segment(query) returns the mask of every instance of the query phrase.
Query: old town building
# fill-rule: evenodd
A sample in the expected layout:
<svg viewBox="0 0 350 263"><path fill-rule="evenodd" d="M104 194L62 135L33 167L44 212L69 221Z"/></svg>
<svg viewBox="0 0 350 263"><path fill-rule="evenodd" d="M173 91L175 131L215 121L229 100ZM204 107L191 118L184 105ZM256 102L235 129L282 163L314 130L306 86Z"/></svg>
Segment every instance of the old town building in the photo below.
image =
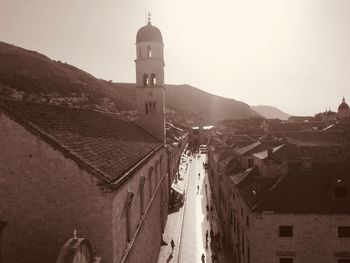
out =
<svg viewBox="0 0 350 263"><path fill-rule="evenodd" d="M55 262L60 250L75 230L78 236L86 238L92 243L94 254L104 262L140 262L151 263L157 260L163 230L167 219L169 186L167 149L165 143L163 45L162 36L158 28L149 23L138 31L136 40L137 56L136 61L137 124L118 119L117 115L53 105L6 100L0 101L0 172L1 176L0 197L2 204L0 208L0 254L2 262ZM177 149L183 150L183 145Z"/></svg>
<svg viewBox="0 0 350 263"><path fill-rule="evenodd" d="M209 177L214 203L221 221L223 240L234 261L239 263L258 262L294 263L299 262L335 262L339 263L350 262L350 213L349 209L350 201L350 178L348 172L350 168L350 153L349 142L341 144L317 143L317 137L313 143L306 144L303 135L304 144L291 144L285 141L266 142L258 141L239 147L220 145L211 145L209 153Z"/></svg>

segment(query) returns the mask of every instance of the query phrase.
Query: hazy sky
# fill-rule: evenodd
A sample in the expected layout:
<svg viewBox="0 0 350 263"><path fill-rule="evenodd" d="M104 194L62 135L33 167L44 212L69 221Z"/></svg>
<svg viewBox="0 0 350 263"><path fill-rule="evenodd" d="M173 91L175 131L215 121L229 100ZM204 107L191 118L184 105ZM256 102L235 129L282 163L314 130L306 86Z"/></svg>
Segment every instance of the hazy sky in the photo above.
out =
<svg viewBox="0 0 350 263"><path fill-rule="evenodd" d="M350 101L350 0L344 0L226 0L97 0L0 0L0 40L42 53L53 59L73 64L97 77L118 82L135 82L135 40L137 30L145 24L145 10L152 12L152 23L162 31L165 47L165 82L171 84L179 84L186 83L215 94L243 101L251 105L274 105L290 114L299 115L313 114L322 111L327 107L336 110L343 96Z"/></svg>

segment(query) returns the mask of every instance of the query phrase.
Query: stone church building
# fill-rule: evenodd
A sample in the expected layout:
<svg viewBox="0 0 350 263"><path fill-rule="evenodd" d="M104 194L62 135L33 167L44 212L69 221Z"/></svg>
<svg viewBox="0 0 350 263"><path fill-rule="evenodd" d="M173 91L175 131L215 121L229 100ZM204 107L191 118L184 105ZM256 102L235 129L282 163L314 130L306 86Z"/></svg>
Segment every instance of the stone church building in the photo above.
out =
<svg viewBox="0 0 350 263"><path fill-rule="evenodd" d="M164 73L163 42L161 32L148 21L147 25L138 30L136 44L137 56L136 60L137 124L119 119L116 115L86 110L50 105L7 100L0 100L0 261L6 263L55 262L61 248L76 229L78 236L89 239L94 247L94 253L106 263L125 262L156 262L162 238L162 234L167 218L169 184L167 170L165 139Z"/></svg>

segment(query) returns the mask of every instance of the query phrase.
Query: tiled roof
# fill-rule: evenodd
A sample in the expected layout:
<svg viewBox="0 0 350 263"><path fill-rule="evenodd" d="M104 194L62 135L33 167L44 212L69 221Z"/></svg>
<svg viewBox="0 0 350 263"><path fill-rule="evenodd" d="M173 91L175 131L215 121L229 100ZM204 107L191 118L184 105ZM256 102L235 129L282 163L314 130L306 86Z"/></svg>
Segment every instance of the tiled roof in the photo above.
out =
<svg viewBox="0 0 350 263"><path fill-rule="evenodd" d="M253 143L247 146L240 148L237 150L236 150L239 155L252 155L252 154L260 152L267 149L271 147L275 147L279 146L283 144L283 142L278 140L274 140L270 141L266 141Z"/></svg>
<svg viewBox="0 0 350 263"><path fill-rule="evenodd" d="M258 168L254 167L253 169L248 170L243 174L239 174L236 176L232 176L231 179L237 186L241 195L250 207L252 208L262 200L269 191L274 184L275 184L278 179L277 177L264 177L260 176Z"/></svg>
<svg viewBox="0 0 350 263"><path fill-rule="evenodd" d="M273 211L277 213L307 213L350 214L350 198L344 199L338 199L334 197L334 187L341 182L349 187L350 183L350 173L349 175L350 166L349 162L326 162L322 163L313 163L311 170L303 169L300 163L290 163L288 166L288 172L279 179L268 191L264 190L264 193L252 208L256 211ZM255 186L252 182L250 187Z"/></svg>
<svg viewBox="0 0 350 263"><path fill-rule="evenodd" d="M279 163L281 163L285 160L302 160L304 157L313 161L350 161L350 146L332 146L334 145L326 146L300 146L292 144L286 144L284 145L273 148L273 152L270 158L274 160ZM255 156L263 159L267 158L267 150L255 154Z"/></svg>
<svg viewBox="0 0 350 263"><path fill-rule="evenodd" d="M326 131L315 131L313 132L304 132L288 133L284 133L284 135L287 139L289 143L293 143L293 144L314 146L321 145L339 145L341 146L346 145L350 145L350 132Z"/></svg>
<svg viewBox="0 0 350 263"><path fill-rule="evenodd" d="M5 112L17 121L38 134L49 143L92 171L100 176L106 182L114 182L141 160L163 143L153 137L135 124L122 120L118 119L115 115L97 112L89 110L75 109L59 106L21 102L9 101L0 101L0 110Z"/></svg>
<svg viewBox="0 0 350 263"><path fill-rule="evenodd" d="M255 142L251 144L240 148L236 150L237 154L239 155L243 155L253 149L257 147L262 143L259 142Z"/></svg>
<svg viewBox="0 0 350 263"><path fill-rule="evenodd" d="M243 181L249 176L259 176L259 169L258 171L257 167L253 167L243 171L241 171L230 176L231 181L236 185L240 184Z"/></svg>
<svg viewBox="0 0 350 263"><path fill-rule="evenodd" d="M264 151L259 152L253 155L256 157L260 159L264 159L268 157L268 150L264 150ZM285 145L281 145L279 146L273 147L272 149L272 153L274 153L284 146Z"/></svg>
<svg viewBox="0 0 350 263"><path fill-rule="evenodd" d="M332 146L299 146L298 149L302 158L308 158L315 161L346 161L350 162L350 147Z"/></svg>

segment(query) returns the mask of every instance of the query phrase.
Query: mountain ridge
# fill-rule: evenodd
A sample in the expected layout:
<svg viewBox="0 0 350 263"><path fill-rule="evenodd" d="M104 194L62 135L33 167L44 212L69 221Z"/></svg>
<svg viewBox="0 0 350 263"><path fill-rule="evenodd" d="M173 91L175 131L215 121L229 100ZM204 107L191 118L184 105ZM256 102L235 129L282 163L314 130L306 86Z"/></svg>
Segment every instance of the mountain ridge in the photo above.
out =
<svg viewBox="0 0 350 263"><path fill-rule="evenodd" d="M287 120L291 115L288 114L282 111L276 107L268 105L257 105L255 106L250 106L251 108L252 109L263 116L268 119L274 119Z"/></svg>
<svg viewBox="0 0 350 263"><path fill-rule="evenodd" d="M48 57L38 52L24 49L0 41L0 95L13 97L25 100L59 104L64 103L73 106L116 112L127 111L134 111L136 98L135 83L115 83L97 78L90 74L72 65L58 61L52 60ZM201 112L203 112L207 123L214 123L226 119L237 119L255 117L259 115L247 104L236 100L214 95L189 85L165 84L167 115L182 120L188 119L195 122Z"/></svg>

